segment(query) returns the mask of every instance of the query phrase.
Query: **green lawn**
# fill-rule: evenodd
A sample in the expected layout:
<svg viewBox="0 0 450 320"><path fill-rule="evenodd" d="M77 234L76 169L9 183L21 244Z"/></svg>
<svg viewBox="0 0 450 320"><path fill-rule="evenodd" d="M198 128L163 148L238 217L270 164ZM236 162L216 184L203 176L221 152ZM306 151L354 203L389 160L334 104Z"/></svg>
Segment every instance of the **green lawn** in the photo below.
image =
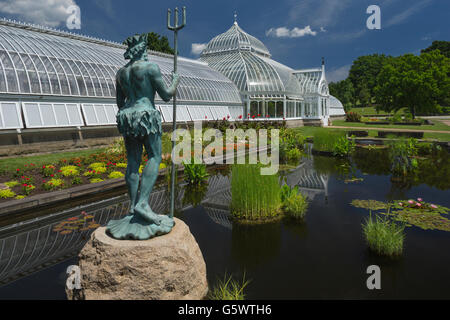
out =
<svg viewBox="0 0 450 320"><path fill-rule="evenodd" d="M81 150L77 151L56 153L39 155L31 156L21 156L13 158L4 159L0 159L0 173L7 172L15 172L17 168L23 170L27 168L30 163L32 163L36 166L40 167L46 165L58 162L61 159L68 159L76 157L84 156L88 156L91 154L98 153L106 150L106 148L94 148L96 149ZM24 166L27 165L27 167Z"/></svg>
<svg viewBox="0 0 450 320"><path fill-rule="evenodd" d="M311 127L299 127L294 129L297 130L301 132L304 136L313 136L316 131L321 130L345 131L348 131L352 129L336 128L331 128ZM440 142L445 142L450 141L450 131L447 135L447 133L438 133L423 131L425 132L424 137L424 139L435 140L442 141ZM369 137L377 137L378 135L378 130L370 130L370 126L369 128L360 128L366 130L364 131L368 131ZM358 129L358 127L355 128Z"/></svg>
<svg viewBox="0 0 450 320"><path fill-rule="evenodd" d="M372 127L383 128L410 129L420 131L434 130L437 131L450 131L450 126L447 125L439 121L433 120L431 121L436 125L424 125L418 126L410 125L412 126L406 125L384 125L378 124L368 125L364 123L348 122L344 120L333 120L332 122L334 126L358 127L370 128Z"/></svg>

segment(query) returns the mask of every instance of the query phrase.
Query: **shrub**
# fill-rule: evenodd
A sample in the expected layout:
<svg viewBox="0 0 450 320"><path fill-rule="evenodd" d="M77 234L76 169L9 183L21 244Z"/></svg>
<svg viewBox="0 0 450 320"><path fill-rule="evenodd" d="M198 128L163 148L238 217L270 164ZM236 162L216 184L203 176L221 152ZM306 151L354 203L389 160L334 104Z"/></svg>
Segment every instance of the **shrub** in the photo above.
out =
<svg viewBox="0 0 450 320"><path fill-rule="evenodd" d="M61 172L64 177L74 177L79 175L79 171L77 166L65 166L60 168Z"/></svg>
<svg viewBox="0 0 450 320"><path fill-rule="evenodd" d="M127 163L117 163L116 166L118 168L127 168Z"/></svg>
<svg viewBox="0 0 450 320"><path fill-rule="evenodd" d="M361 115L356 112L350 112L346 113L346 122L361 122Z"/></svg>
<svg viewBox="0 0 450 320"><path fill-rule="evenodd" d="M118 171L114 171L112 172L108 175L109 180L110 179L115 179L124 177L124 174L122 172Z"/></svg>
<svg viewBox="0 0 450 320"><path fill-rule="evenodd" d="M20 200L26 198L26 196L24 195L18 195L14 198L17 200Z"/></svg>
<svg viewBox="0 0 450 320"><path fill-rule="evenodd" d="M35 186L31 184L26 184L26 183L22 185L22 191L24 194L28 196L35 188Z"/></svg>
<svg viewBox="0 0 450 320"><path fill-rule="evenodd" d="M103 182L105 180L98 178L92 178L94 179L90 179L90 183L94 184L95 183Z"/></svg>
<svg viewBox="0 0 450 320"><path fill-rule="evenodd" d="M8 182L3 183L9 188L12 188L20 184L18 181L10 181Z"/></svg>
<svg viewBox="0 0 450 320"><path fill-rule="evenodd" d="M207 180L209 175L206 170L206 165L204 164L200 164L190 163L192 164L185 163L184 165L184 169L185 179L189 184L194 185L199 185L203 183Z"/></svg>
<svg viewBox="0 0 450 320"><path fill-rule="evenodd" d="M261 175L260 170L262 166L253 164L237 164L232 167L231 191L232 195L231 206L231 211L234 218L245 220L263 220L272 219L276 217L280 214L281 204L280 188L277 175Z"/></svg>
<svg viewBox="0 0 450 320"><path fill-rule="evenodd" d="M390 221L386 218L382 218L377 215L375 219L370 218L366 220L365 224L363 224L363 231L369 248L378 254L383 255L392 256L401 255L403 248L403 244L405 236L404 231L405 225L399 225L394 222Z"/></svg>
<svg viewBox="0 0 450 320"><path fill-rule="evenodd" d="M216 285L212 289L208 294L208 298L211 300L245 300L244 288L249 284L249 281L245 280L245 274L243 278L242 283L240 283L233 279L232 276L227 276L226 273L223 280L220 279Z"/></svg>
<svg viewBox="0 0 450 320"><path fill-rule="evenodd" d="M56 168L54 165L45 165L43 166L41 171L43 176L45 177L49 177L53 174L55 174Z"/></svg>
<svg viewBox="0 0 450 320"><path fill-rule="evenodd" d="M12 190L8 189L2 189L4 190L0 190L0 198L3 199L12 198L16 196L16 195Z"/></svg>
<svg viewBox="0 0 450 320"><path fill-rule="evenodd" d="M54 178L50 180L44 183L43 182L42 188L45 190L53 190L61 188L64 186L64 182L62 179Z"/></svg>
<svg viewBox="0 0 450 320"><path fill-rule="evenodd" d="M79 177L74 177L71 182L73 186L74 185L78 185L83 183L82 179Z"/></svg>
<svg viewBox="0 0 450 320"><path fill-rule="evenodd" d="M89 167L90 169L98 171L97 170L97 168L106 168L106 164L102 162L96 162L89 165Z"/></svg>

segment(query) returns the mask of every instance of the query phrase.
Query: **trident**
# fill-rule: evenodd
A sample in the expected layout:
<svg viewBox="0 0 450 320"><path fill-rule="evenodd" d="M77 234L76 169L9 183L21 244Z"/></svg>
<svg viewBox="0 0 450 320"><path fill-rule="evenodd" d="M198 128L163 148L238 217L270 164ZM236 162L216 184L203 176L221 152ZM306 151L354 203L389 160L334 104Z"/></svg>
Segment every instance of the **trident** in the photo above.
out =
<svg viewBox="0 0 450 320"><path fill-rule="evenodd" d="M182 11L183 19L183 23L180 25L178 25L178 9L176 6L174 17L174 26L171 25L171 11L172 10L168 9L167 20L167 29L174 31L174 71L172 72L176 73L177 71L178 43L178 31L182 29L186 24L186 9L184 6ZM174 214L175 192L175 170L174 155L172 154L171 177L171 198L170 213L170 217L173 218ZM176 90L173 99L173 125L172 148L172 153L175 147L176 118Z"/></svg>

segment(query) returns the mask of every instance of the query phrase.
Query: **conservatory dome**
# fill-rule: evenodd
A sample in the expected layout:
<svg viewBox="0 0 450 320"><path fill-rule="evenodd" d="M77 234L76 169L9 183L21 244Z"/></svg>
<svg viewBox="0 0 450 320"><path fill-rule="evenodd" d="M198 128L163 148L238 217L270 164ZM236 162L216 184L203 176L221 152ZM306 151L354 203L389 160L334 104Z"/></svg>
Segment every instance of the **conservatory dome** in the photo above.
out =
<svg viewBox="0 0 450 320"><path fill-rule="evenodd" d="M222 52L237 51L237 50L248 51L256 53L263 56L269 57L271 56L269 51L267 48L261 41L242 30L236 21L231 28L227 31L215 37L209 42L207 46L203 52L203 54L210 54Z"/></svg>
<svg viewBox="0 0 450 320"><path fill-rule="evenodd" d="M280 97L284 95L300 98L302 94L302 89L298 81L293 74L294 70L282 64L271 59L270 53L266 46L259 40L242 30L236 21L228 31L213 38L201 54L200 60L208 63L210 67L216 70L224 75L235 83L242 95Z"/></svg>

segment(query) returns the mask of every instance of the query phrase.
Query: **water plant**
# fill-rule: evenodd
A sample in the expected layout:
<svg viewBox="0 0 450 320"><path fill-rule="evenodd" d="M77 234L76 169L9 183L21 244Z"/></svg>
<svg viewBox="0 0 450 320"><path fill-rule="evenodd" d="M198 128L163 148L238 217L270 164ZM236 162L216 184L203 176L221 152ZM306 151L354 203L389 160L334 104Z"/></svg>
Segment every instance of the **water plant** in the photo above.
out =
<svg viewBox="0 0 450 320"><path fill-rule="evenodd" d="M243 277L242 282L239 282L233 279L231 275L229 276L225 274L224 278L217 281L217 282L209 292L208 295L208 299L213 300L244 300L245 298L244 289L248 286L249 282L248 280L245 280L245 273Z"/></svg>
<svg viewBox="0 0 450 320"><path fill-rule="evenodd" d="M333 146L333 155L342 157L347 156L353 151L355 147L355 143L354 139L355 138L349 139L345 136L340 136L335 142Z"/></svg>
<svg viewBox="0 0 450 320"><path fill-rule="evenodd" d="M209 175L206 170L206 166L205 164L185 163L184 165L184 169L185 179L189 184L194 185L199 185L207 181Z"/></svg>
<svg viewBox="0 0 450 320"><path fill-rule="evenodd" d="M314 133L314 139L313 137L314 144L313 149L317 151L334 153L337 144L340 146L346 138L346 133L343 131L319 130Z"/></svg>
<svg viewBox="0 0 450 320"><path fill-rule="evenodd" d="M255 221L260 220L269 220L275 218L280 215L281 209L281 201L280 188L277 175L261 175L261 165L253 164L235 164L232 168L231 191L232 195L231 206L231 212L233 217L239 220Z"/></svg>
<svg viewBox="0 0 450 320"><path fill-rule="evenodd" d="M391 163L391 169L390 169L394 179L403 178L414 171L418 166L418 161L413 157L417 156L418 151L416 138L411 138L409 139L403 139L388 143L389 147L389 155Z"/></svg>
<svg viewBox="0 0 450 320"><path fill-rule="evenodd" d="M403 248L404 238L405 240L404 230L405 226L401 225L389 220L387 217L377 216L373 219L371 215L363 225L363 230L369 249L380 255L393 256L401 255Z"/></svg>
<svg viewBox="0 0 450 320"><path fill-rule="evenodd" d="M291 161L297 161L301 158L302 154L300 150L298 148L294 148L290 150L289 150L286 155L287 159Z"/></svg>
<svg viewBox="0 0 450 320"><path fill-rule="evenodd" d="M308 206L308 202L306 196L299 192L298 187L291 188L285 184L281 190L282 208L283 212L290 217L297 219L302 219L305 217Z"/></svg>

